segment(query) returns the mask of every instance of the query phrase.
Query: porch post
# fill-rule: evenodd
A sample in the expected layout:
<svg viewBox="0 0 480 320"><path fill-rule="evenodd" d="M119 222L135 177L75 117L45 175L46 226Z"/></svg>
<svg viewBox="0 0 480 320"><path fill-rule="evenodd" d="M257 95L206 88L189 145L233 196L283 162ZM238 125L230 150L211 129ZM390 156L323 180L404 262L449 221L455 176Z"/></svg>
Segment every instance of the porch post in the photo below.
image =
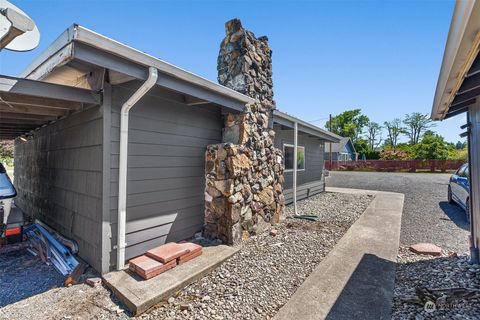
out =
<svg viewBox="0 0 480 320"><path fill-rule="evenodd" d="M467 120L470 123L468 144L469 160L470 186L470 212L471 234L471 242L470 246L471 256L471 262L477 264L479 263L479 241L478 237L480 229L479 219L480 221L480 99L477 99L477 101L474 105L470 106L468 111Z"/></svg>
<svg viewBox="0 0 480 320"><path fill-rule="evenodd" d="M294 213L296 217L298 215L297 208L297 164L298 158L297 160L298 139L298 124L295 120L294 125L294 147L293 168L293 193Z"/></svg>

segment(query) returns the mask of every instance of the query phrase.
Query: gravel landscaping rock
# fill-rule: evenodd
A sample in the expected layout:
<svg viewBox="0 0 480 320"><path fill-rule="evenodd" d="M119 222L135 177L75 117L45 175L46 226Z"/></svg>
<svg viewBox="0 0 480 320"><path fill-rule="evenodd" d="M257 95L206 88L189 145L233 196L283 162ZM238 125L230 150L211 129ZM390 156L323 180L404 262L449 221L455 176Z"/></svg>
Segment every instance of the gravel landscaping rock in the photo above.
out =
<svg viewBox="0 0 480 320"><path fill-rule="evenodd" d="M445 304L439 300L436 304L436 309L431 312L424 311L424 305L418 305L404 302L404 296L415 295L415 288L439 289L442 288L463 288L476 289L480 288L480 266L468 265L468 257L466 253L457 254L453 252L442 252L442 257L434 257L416 254L412 252L406 247L401 247L399 251L397 262L396 285L394 293L394 304L392 314L392 319L480 319L480 301L479 297L463 300L458 300L449 304Z"/></svg>
<svg viewBox="0 0 480 320"><path fill-rule="evenodd" d="M321 221L332 221L345 222L353 224L364 211L373 198L371 195L346 194L325 192L297 202L297 210L299 214L312 215L317 215ZM285 208L285 214L288 216L292 216L294 212L293 205L290 205Z"/></svg>
<svg viewBox="0 0 480 320"><path fill-rule="evenodd" d="M273 228L253 237L241 244L241 250L210 274L192 284L140 317L146 319L270 319L289 298L362 213L372 200L372 196L325 193L298 202L299 213L317 215L321 218L315 222L289 218ZM124 309L103 286L92 288L86 285L79 285L68 288L57 288L4 307L0 311L0 318L19 319L120 319L129 318L129 314ZM293 211L288 205L286 213L290 217Z"/></svg>
<svg viewBox="0 0 480 320"><path fill-rule="evenodd" d="M298 203L299 212L303 214L318 215L320 221L312 222L289 218L274 228L275 232L268 231L252 238L242 244L241 251L207 276L179 292L172 303L165 303L144 316L149 319L270 319L282 307L315 267L328 253L356 219L362 214L372 199L372 196L324 193ZM286 212L289 217L293 214L293 207L288 205Z"/></svg>
<svg viewBox="0 0 480 320"><path fill-rule="evenodd" d="M63 285L63 277L57 272L53 266L49 266L42 262L39 257L35 257L25 249L19 249L21 250L0 254L0 308L26 298L30 296L38 294L53 288L58 287Z"/></svg>

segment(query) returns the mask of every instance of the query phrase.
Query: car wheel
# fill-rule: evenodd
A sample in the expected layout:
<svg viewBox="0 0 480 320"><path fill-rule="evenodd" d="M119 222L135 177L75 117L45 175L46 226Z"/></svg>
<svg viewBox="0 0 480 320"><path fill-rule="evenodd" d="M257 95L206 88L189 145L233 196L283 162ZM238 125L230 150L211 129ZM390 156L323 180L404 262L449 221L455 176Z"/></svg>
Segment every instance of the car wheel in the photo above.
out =
<svg viewBox="0 0 480 320"><path fill-rule="evenodd" d="M465 211L467 220L470 224L470 202L468 197L466 200L466 204Z"/></svg>
<svg viewBox="0 0 480 320"><path fill-rule="evenodd" d="M448 187L448 191L447 195L448 203L453 204L454 204L454 202L452 198L452 192L450 184Z"/></svg>

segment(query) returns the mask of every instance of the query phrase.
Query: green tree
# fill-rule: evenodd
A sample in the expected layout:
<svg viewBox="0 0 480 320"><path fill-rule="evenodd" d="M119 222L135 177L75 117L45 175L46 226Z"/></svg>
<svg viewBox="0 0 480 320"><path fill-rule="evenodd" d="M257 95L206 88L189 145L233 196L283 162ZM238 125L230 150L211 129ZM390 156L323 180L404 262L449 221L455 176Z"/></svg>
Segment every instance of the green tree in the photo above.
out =
<svg viewBox="0 0 480 320"><path fill-rule="evenodd" d="M0 162L5 162L10 165L13 163L13 158L14 144L13 140L0 140Z"/></svg>
<svg viewBox="0 0 480 320"><path fill-rule="evenodd" d="M456 142L455 147L457 150L464 149L467 147L467 143L466 141L462 142L463 141L457 141L457 144Z"/></svg>
<svg viewBox="0 0 480 320"><path fill-rule="evenodd" d="M425 133L421 141L412 147L412 155L414 159L423 160L444 160L448 158L450 154L454 149L450 144L446 142L442 136L438 135L433 132L428 130Z"/></svg>
<svg viewBox="0 0 480 320"><path fill-rule="evenodd" d="M369 121L369 118L361 113L361 109L354 109L352 110L348 110L336 116L332 117L331 122L327 120L326 127L328 129L334 133L344 137L349 137L352 141L355 144L360 137L363 132L364 127L366 126Z"/></svg>
<svg viewBox="0 0 480 320"><path fill-rule="evenodd" d="M405 132L405 130L402 126L402 121L398 118L393 119L395 120L384 122L385 128L387 129L387 133L388 137L385 142L385 145L392 147L393 151L395 151L398 143L398 139L401 134Z"/></svg>
<svg viewBox="0 0 480 320"><path fill-rule="evenodd" d="M408 160L409 156L405 151L401 150L394 150L390 147L386 148L380 152L380 159L383 160Z"/></svg>
<svg viewBox="0 0 480 320"><path fill-rule="evenodd" d="M428 114L423 114L418 112L414 112L406 115L403 121L404 125L406 126L405 130L405 134L409 137L411 145L416 145L419 141L425 131L434 126L431 119L429 118Z"/></svg>
<svg viewBox="0 0 480 320"><path fill-rule="evenodd" d="M366 126L366 136L370 150L372 151L376 150L381 143L382 141L382 129L383 127L379 124L375 122L371 121L369 121Z"/></svg>
<svg viewBox="0 0 480 320"><path fill-rule="evenodd" d="M461 160L465 162L468 162L468 150L466 149L453 149L450 151L447 159L452 160Z"/></svg>
<svg viewBox="0 0 480 320"><path fill-rule="evenodd" d="M359 138L354 144L355 149L358 154L358 158L361 159L363 155L367 155L370 150L368 143L365 139Z"/></svg>

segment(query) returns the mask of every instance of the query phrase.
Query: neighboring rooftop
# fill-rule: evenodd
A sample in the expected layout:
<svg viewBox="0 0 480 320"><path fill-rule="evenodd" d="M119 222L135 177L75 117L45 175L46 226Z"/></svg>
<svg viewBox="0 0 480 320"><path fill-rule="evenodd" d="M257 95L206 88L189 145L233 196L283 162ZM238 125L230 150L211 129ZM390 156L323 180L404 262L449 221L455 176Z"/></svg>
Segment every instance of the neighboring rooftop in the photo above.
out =
<svg viewBox="0 0 480 320"><path fill-rule="evenodd" d="M343 152L346 144L350 142L353 150L356 152L354 146L349 137L342 137L338 136L340 137L340 142L331 144L332 148L332 152ZM330 144L326 144L325 146L325 150L326 152L330 152Z"/></svg>

